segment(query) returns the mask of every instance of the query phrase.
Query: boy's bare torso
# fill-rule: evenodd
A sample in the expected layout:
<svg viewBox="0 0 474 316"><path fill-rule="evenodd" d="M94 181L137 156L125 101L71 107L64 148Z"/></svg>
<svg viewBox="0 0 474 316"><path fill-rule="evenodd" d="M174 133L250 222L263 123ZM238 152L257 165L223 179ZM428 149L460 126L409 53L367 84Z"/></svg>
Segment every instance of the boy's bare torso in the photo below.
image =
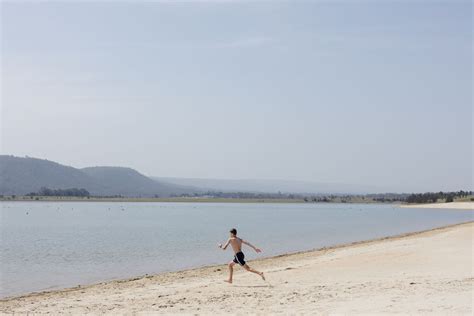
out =
<svg viewBox="0 0 474 316"><path fill-rule="evenodd" d="M229 237L229 242L235 254L236 253L241 252L242 246L242 239L241 239L237 237L231 237L230 239Z"/></svg>

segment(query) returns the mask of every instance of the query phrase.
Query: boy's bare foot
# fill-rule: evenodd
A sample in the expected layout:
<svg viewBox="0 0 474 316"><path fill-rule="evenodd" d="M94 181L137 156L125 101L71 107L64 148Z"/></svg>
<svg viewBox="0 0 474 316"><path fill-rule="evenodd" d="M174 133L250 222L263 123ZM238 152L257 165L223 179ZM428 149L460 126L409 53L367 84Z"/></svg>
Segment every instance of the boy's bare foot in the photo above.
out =
<svg viewBox="0 0 474 316"><path fill-rule="evenodd" d="M232 284L232 280L225 280L223 281L231 284Z"/></svg>
<svg viewBox="0 0 474 316"><path fill-rule="evenodd" d="M261 271L260 275L265 282L265 280L264 273L262 272Z"/></svg>

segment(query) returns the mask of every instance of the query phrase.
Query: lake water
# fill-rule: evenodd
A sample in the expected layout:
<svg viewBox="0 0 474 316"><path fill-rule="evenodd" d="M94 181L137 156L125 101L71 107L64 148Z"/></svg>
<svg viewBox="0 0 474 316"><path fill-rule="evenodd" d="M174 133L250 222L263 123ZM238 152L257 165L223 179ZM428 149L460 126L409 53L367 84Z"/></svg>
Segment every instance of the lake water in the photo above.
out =
<svg viewBox="0 0 474 316"><path fill-rule="evenodd" d="M250 248L244 249L248 259L322 247L428 229L445 225L474 220L474 214L468 211L419 209L408 209L390 205L334 204L282 204L182 203L54 202L1 202L1 243L0 298L35 291L61 288L109 280L228 262L233 257L230 248L225 252L218 249L217 243L226 241L229 228L236 227L240 235L264 250L258 257Z"/></svg>

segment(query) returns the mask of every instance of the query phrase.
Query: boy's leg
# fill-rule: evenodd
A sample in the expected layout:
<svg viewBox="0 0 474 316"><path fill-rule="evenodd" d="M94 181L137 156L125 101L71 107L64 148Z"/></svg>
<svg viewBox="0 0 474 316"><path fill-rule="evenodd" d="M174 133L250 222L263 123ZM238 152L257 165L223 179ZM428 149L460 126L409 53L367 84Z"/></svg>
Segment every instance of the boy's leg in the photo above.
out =
<svg viewBox="0 0 474 316"><path fill-rule="evenodd" d="M261 276L263 280L265 280L264 273L262 272L260 272L251 268L246 264L243 267L248 271L259 275Z"/></svg>
<svg viewBox="0 0 474 316"><path fill-rule="evenodd" d="M228 263L229 273L229 279L227 280L225 280L225 282L232 283L233 275L233 266L236 264L232 261Z"/></svg>

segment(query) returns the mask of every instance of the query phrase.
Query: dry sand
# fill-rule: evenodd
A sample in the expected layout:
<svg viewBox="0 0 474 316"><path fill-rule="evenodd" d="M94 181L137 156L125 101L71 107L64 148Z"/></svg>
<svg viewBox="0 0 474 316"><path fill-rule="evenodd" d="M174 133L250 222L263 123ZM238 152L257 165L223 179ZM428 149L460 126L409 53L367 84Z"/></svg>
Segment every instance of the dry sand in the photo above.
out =
<svg viewBox="0 0 474 316"><path fill-rule="evenodd" d="M122 281L115 281L80 288L35 294L0 301L0 310L4 313L70 313L74 314L93 313L126 314L166 313L211 314L292 314L373 313L458 314L473 315L473 255L474 221L428 231L332 248L266 259L250 262L251 266L266 272L267 282L262 281L259 277L237 268L234 284L230 285L223 282L227 275L226 266L217 266Z"/></svg>
<svg viewBox="0 0 474 316"><path fill-rule="evenodd" d="M450 203L440 203L418 204L407 204L401 205L401 207L408 208L426 208L443 209L474 210L474 202L452 202Z"/></svg>

